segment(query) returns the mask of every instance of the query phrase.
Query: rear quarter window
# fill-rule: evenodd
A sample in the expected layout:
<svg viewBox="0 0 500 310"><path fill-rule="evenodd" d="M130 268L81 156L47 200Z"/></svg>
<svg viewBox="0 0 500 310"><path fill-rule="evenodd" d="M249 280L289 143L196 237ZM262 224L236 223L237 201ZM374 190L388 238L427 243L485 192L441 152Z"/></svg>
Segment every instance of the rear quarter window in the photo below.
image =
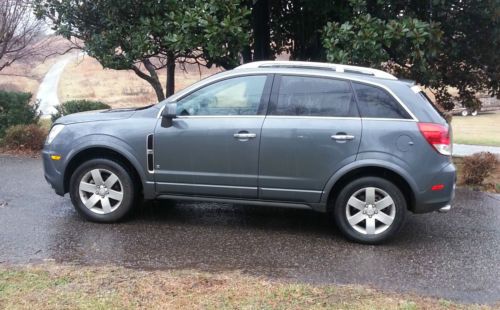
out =
<svg viewBox="0 0 500 310"><path fill-rule="evenodd" d="M361 117L370 118L407 119L411 119L411 117L405 109L396 100L396 99L385 90L375 86L353 82L352 84L356 94L358 105L360 111Z"/></svg>

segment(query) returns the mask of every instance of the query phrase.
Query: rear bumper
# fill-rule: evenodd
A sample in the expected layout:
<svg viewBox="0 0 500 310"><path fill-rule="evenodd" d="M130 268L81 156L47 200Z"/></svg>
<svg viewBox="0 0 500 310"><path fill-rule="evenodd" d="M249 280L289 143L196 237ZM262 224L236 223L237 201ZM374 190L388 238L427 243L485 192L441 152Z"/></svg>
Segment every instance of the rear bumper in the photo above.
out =
<svg viewBox="0 0 500 310"><path fill-rule="evenodd" d="M57 170L56 163L51 159L51 155L54 155L49 151L43 149L42 154L44 172L44 176L47 181L59 196L64 196L65 192L64 187L64 176Z"/></svg>
<svg viewBox="0 0 500 310"><path fill-rule="evenodd" d="M455 195L456 169L454 165L451 163L444 167L431 181L428 190L416 194L414 207L412 211L415 213L425 213L437 211L450 205ZM440 190L431 190L431 186L441 184L445 186Z"/></svg>

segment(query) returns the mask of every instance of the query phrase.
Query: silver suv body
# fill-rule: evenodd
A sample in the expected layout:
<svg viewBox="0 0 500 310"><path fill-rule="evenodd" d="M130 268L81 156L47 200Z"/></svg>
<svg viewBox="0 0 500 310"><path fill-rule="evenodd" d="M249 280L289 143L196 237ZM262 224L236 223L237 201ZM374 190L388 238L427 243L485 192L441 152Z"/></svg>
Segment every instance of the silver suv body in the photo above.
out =
<svg viewBox="0 0 500 310"><path fill-rule="evenodd" d="M156 105L138 109L121 109L69 115L61 118L54 124L43 151L45 177L59 196L69 192L77 211L89 220L104 222L116 221L124 217L136 203L139 197L147 199L203 200L310 209L330 214L340 229L349 239L366 243L378 243L396 234L403 224L407 210L418 213L449 209L454 194L455 168L451 160L450 127L419 88L381 71L366 68L317 63L285 62L256 62L206 78Z"/></svg>

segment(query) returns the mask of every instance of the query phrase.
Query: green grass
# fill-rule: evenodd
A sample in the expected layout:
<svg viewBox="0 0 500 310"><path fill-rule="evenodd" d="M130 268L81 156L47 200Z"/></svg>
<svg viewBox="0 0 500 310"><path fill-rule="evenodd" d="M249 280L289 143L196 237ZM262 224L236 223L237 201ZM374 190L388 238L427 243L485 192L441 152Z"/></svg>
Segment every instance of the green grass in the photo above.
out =
<svg viewBox="0 0 500 310"><path fill-rule="evenodd" d="M477 116L469 116L465 117L459 116L454 116L452 120L453 133L454 143L478 145L496 146L500 146L500 113L491 113L480 114Z"/></svg>
<svg viewBox="0 0 500 310"><path fill-rule="evenodd" d="M186 270L168 271L145 271L115 267L63 266L52 264L33 266L18 266L14 267L0 266L0 309L138 309L328 309L489 309L489 306L471 305L462 305L449 301L404 294L387 293L361 286L319 285L273 281L236 272L220 272L216 274Z"/></svg>

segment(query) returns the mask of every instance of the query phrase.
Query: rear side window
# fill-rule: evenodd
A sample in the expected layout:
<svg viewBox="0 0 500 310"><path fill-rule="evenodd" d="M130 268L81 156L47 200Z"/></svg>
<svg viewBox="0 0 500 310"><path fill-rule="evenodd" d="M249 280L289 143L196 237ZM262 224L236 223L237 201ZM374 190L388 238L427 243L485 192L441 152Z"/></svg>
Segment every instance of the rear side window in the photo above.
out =
<svg viewBox="0 0 500 310"><path fill-rule="evenodd" d="M272 106L269 114L274 115L299 116L322 116L345 117L359 116L356 107L353 94L349 82L340 80L311 77L289 76L282 76L279 88L277 101Z"/></svg>
<svg viewBox="0 0 500 310"><path fill-rule="evenodd" d="M371 118L409 119L411 119L411 117L397 101L386 91L380 88L374 86L358 83L352 83L353 87L356 93L359 109L362 117Z"/></svg>

